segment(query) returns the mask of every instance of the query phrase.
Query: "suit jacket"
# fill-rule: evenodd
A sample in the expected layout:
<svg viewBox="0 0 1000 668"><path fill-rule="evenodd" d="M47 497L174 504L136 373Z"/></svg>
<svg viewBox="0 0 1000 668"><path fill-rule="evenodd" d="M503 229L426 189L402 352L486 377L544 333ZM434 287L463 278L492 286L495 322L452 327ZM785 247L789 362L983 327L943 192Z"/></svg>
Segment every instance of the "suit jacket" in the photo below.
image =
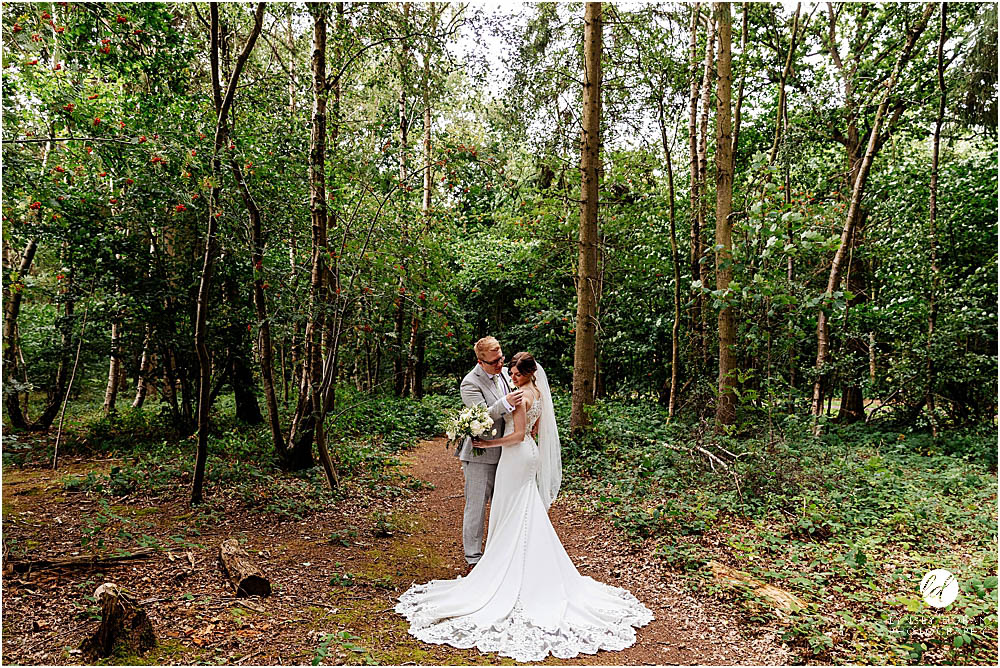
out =
<svg viewBox="0 0 1000 668"><path fill-rule="evenodd" d="M492 380L479 364L477 364L463 379L460 387L463 404L468 407L479 404L487 406L494 421L493 428L497 430L497 434L483 433L482 440L490 440L501 437L513 428L512 416L507 411L502 398L514 388L505 366L501 371L501 386L506 390L502 392L498 391ZM486 448L484 454L478 455L473 454L472 440L468 438L455 450L455 455L462 461L478 462L495 465L499 462L501 447Z"/></svg>

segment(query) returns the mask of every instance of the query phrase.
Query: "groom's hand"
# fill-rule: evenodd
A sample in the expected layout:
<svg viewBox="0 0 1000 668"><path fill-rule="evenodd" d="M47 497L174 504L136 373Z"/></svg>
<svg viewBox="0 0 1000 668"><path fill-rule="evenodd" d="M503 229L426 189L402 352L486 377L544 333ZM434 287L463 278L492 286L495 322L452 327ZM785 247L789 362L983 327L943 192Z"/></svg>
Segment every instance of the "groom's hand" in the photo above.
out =
<svg viewBox="0 0 1000 668"><path fill-rule="evenodd" d="M516 390L511 392L506 395L506 400L509 404L515 408L521 404L522 400L522 394L521 390Z"/></svg>

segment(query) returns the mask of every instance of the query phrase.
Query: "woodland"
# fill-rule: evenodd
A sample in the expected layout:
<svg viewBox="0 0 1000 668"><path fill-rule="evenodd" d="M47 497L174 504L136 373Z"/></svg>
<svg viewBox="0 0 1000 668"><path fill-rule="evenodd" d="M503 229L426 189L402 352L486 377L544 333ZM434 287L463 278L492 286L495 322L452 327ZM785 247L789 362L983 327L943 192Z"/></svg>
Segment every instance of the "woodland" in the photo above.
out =
<svg viewBox="0 0 1000 668"><path fill-rule="evenodd" d="M458 383L476 362L473 343L492 334L507 355L529 350L549 375L562 442L563 486L551 520L580 571L633 590L657 615L632 649L567 662L605 664L997 664L998 185L997 6L992 3L455 3L429 2L187 3L9 2L2 5L3 547L2 661L6 664L511 664L505 657L416 642L391 607L411 583L459 575L463 472L444 445L442 419L461 404ZM941 609L921 597L920 579L937 567L955 574L959 596Z"/></svg>

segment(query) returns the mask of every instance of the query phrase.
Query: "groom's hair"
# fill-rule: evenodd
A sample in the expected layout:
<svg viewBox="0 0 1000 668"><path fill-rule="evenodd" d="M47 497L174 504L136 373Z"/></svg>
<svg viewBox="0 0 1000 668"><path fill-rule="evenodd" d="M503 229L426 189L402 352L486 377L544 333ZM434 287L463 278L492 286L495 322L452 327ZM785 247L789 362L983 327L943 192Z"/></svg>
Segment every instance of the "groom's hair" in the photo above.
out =
<svg viewBox="0 0 1000 668"><path fill-rule="evenodd" d="M483 359L483 355L488 352L498 349L500 345L497 339L492 336L487 336L477 341L474 347L474 349L477 359Z"/></svg>

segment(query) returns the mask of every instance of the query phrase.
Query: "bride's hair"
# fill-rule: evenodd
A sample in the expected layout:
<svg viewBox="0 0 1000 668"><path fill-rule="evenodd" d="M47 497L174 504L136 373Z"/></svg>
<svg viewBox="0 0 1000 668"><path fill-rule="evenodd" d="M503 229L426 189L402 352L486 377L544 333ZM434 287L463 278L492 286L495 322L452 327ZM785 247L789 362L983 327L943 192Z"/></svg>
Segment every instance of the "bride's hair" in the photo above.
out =
<svg viewBox="0 0 1000 668"><path fill-rule="evenodd" d="M520 373L528 377L533 386L537 389L535 382L535 373L537 369L537 365L533 356L527 352L518 352L513 357L511 362L510 369L517 368Z"/></svg>

